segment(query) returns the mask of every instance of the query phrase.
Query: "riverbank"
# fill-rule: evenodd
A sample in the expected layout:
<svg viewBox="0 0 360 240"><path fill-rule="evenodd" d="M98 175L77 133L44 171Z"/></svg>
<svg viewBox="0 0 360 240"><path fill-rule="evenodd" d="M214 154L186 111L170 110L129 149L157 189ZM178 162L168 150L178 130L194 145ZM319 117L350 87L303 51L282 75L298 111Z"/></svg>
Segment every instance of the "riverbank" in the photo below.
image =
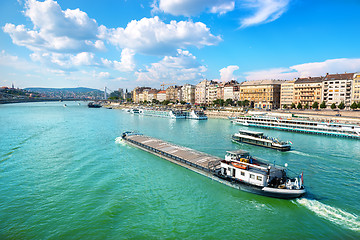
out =
<svg viewBox="0 0 360 240"><path fill-rule="evenodd" d="M333 121L342 123L353 124L360 124L360 111L346 110L292 110L278 110L266 111L256 110L242 111L242 109L238 107L228 107L221 109L213 109L209 108L203 112L210 118L220 118L225 119L238 117L247 114L261 114L265 113L271 116L282 117L286 117L305 118L309 120L325 122ZM106 107L110 107L114 109L123 109L136 108L147 107L136 104L122 104L111 102L103 106ZM173 106L161 106L161 107L169 109L175 108L179 110L184 110L199 109L201 108L191 108L186 105L175 105Z"/></svg>

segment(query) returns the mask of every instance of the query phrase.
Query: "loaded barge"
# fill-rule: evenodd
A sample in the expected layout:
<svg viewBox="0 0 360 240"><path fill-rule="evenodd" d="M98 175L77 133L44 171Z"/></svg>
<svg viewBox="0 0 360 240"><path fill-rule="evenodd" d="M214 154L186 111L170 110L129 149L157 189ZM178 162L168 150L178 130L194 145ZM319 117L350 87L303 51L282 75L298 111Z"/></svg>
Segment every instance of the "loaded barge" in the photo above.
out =
<svg viewBox="0 0 360 240"><path fill-rule="evenodd" d="M188 148L180 146L134 132L124 132L121 137L122 141L146 151L205 176L224 184L237 189L265 196L277 198L290 199L300 197L306 193L305 188L303 185L302 174L297 178L291 178L287 176L287 169L276 165L267 163L251 157L249 153L241 150L233 151L228 151L224 159Z"/></svg>

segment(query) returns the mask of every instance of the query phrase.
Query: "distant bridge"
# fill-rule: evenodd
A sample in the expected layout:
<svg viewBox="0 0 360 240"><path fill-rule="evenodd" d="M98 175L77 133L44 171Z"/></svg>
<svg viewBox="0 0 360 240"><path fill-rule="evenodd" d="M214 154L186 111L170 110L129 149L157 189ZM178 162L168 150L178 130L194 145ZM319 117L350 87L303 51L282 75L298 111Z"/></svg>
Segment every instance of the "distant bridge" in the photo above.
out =
<svg viewBox="0 0 360 240"><path fill-rule="evenodd" d="M15 103L35 102L41 102L58 101L100 101L96 99L91 100L87 99L78 99L70 98L72 99L62 98L26 98L22 99L0 99L0 104Z"/></svg>

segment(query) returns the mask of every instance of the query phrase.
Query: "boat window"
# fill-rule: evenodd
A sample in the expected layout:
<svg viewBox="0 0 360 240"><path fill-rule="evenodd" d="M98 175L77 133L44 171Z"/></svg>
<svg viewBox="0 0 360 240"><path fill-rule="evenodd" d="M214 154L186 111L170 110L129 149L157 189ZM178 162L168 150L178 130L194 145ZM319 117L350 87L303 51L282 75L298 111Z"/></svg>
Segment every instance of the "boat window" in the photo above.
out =
<svg viewBox="0 0 360 240"><path fill-rule="evenodd" d="M255 175L254 174L250 174L250 178L253 179L255 179Z"/></svg>
<svg viewBox="0 0 360 240"><path fill-rule="evenodd" d="M233 171L232 176L235 177L235 173L236 169L233 169Z"/></svg>
<svg viewBox="0 0 360 240"><path fill-rule="evenodd" d="M257 180L260 181L262 181L262 176L257 176Z"/></svg>
<svg viewBox="0 0 360 240"><path fill-rule="evenodd" d="M240 176L245 176L245 172L243 171L242 170L240 174L242 175Z"/></svg>

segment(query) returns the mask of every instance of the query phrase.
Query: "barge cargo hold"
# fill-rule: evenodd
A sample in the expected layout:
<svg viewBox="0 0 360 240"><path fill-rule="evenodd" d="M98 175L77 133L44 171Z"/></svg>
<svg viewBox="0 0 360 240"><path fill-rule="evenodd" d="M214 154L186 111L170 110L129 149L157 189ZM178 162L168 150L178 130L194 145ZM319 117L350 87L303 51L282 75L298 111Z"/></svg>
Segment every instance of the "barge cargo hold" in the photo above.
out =
<svg viewBox="0 0 360 240"><path fill-rule="evenodd" d="M134 132L124 132L120 139L131 145L139 148L181 166L191 170L224 184L237 189L265 196L277 198L290 199L300 197L306 193L305 189L302 183L302 175L298 178L291 178L287 177L285 168L266 163L253 158L245 151L240 150L236 151L228 151L224 160L218 157L214 156L188 148L180 146Z"/></svg>

